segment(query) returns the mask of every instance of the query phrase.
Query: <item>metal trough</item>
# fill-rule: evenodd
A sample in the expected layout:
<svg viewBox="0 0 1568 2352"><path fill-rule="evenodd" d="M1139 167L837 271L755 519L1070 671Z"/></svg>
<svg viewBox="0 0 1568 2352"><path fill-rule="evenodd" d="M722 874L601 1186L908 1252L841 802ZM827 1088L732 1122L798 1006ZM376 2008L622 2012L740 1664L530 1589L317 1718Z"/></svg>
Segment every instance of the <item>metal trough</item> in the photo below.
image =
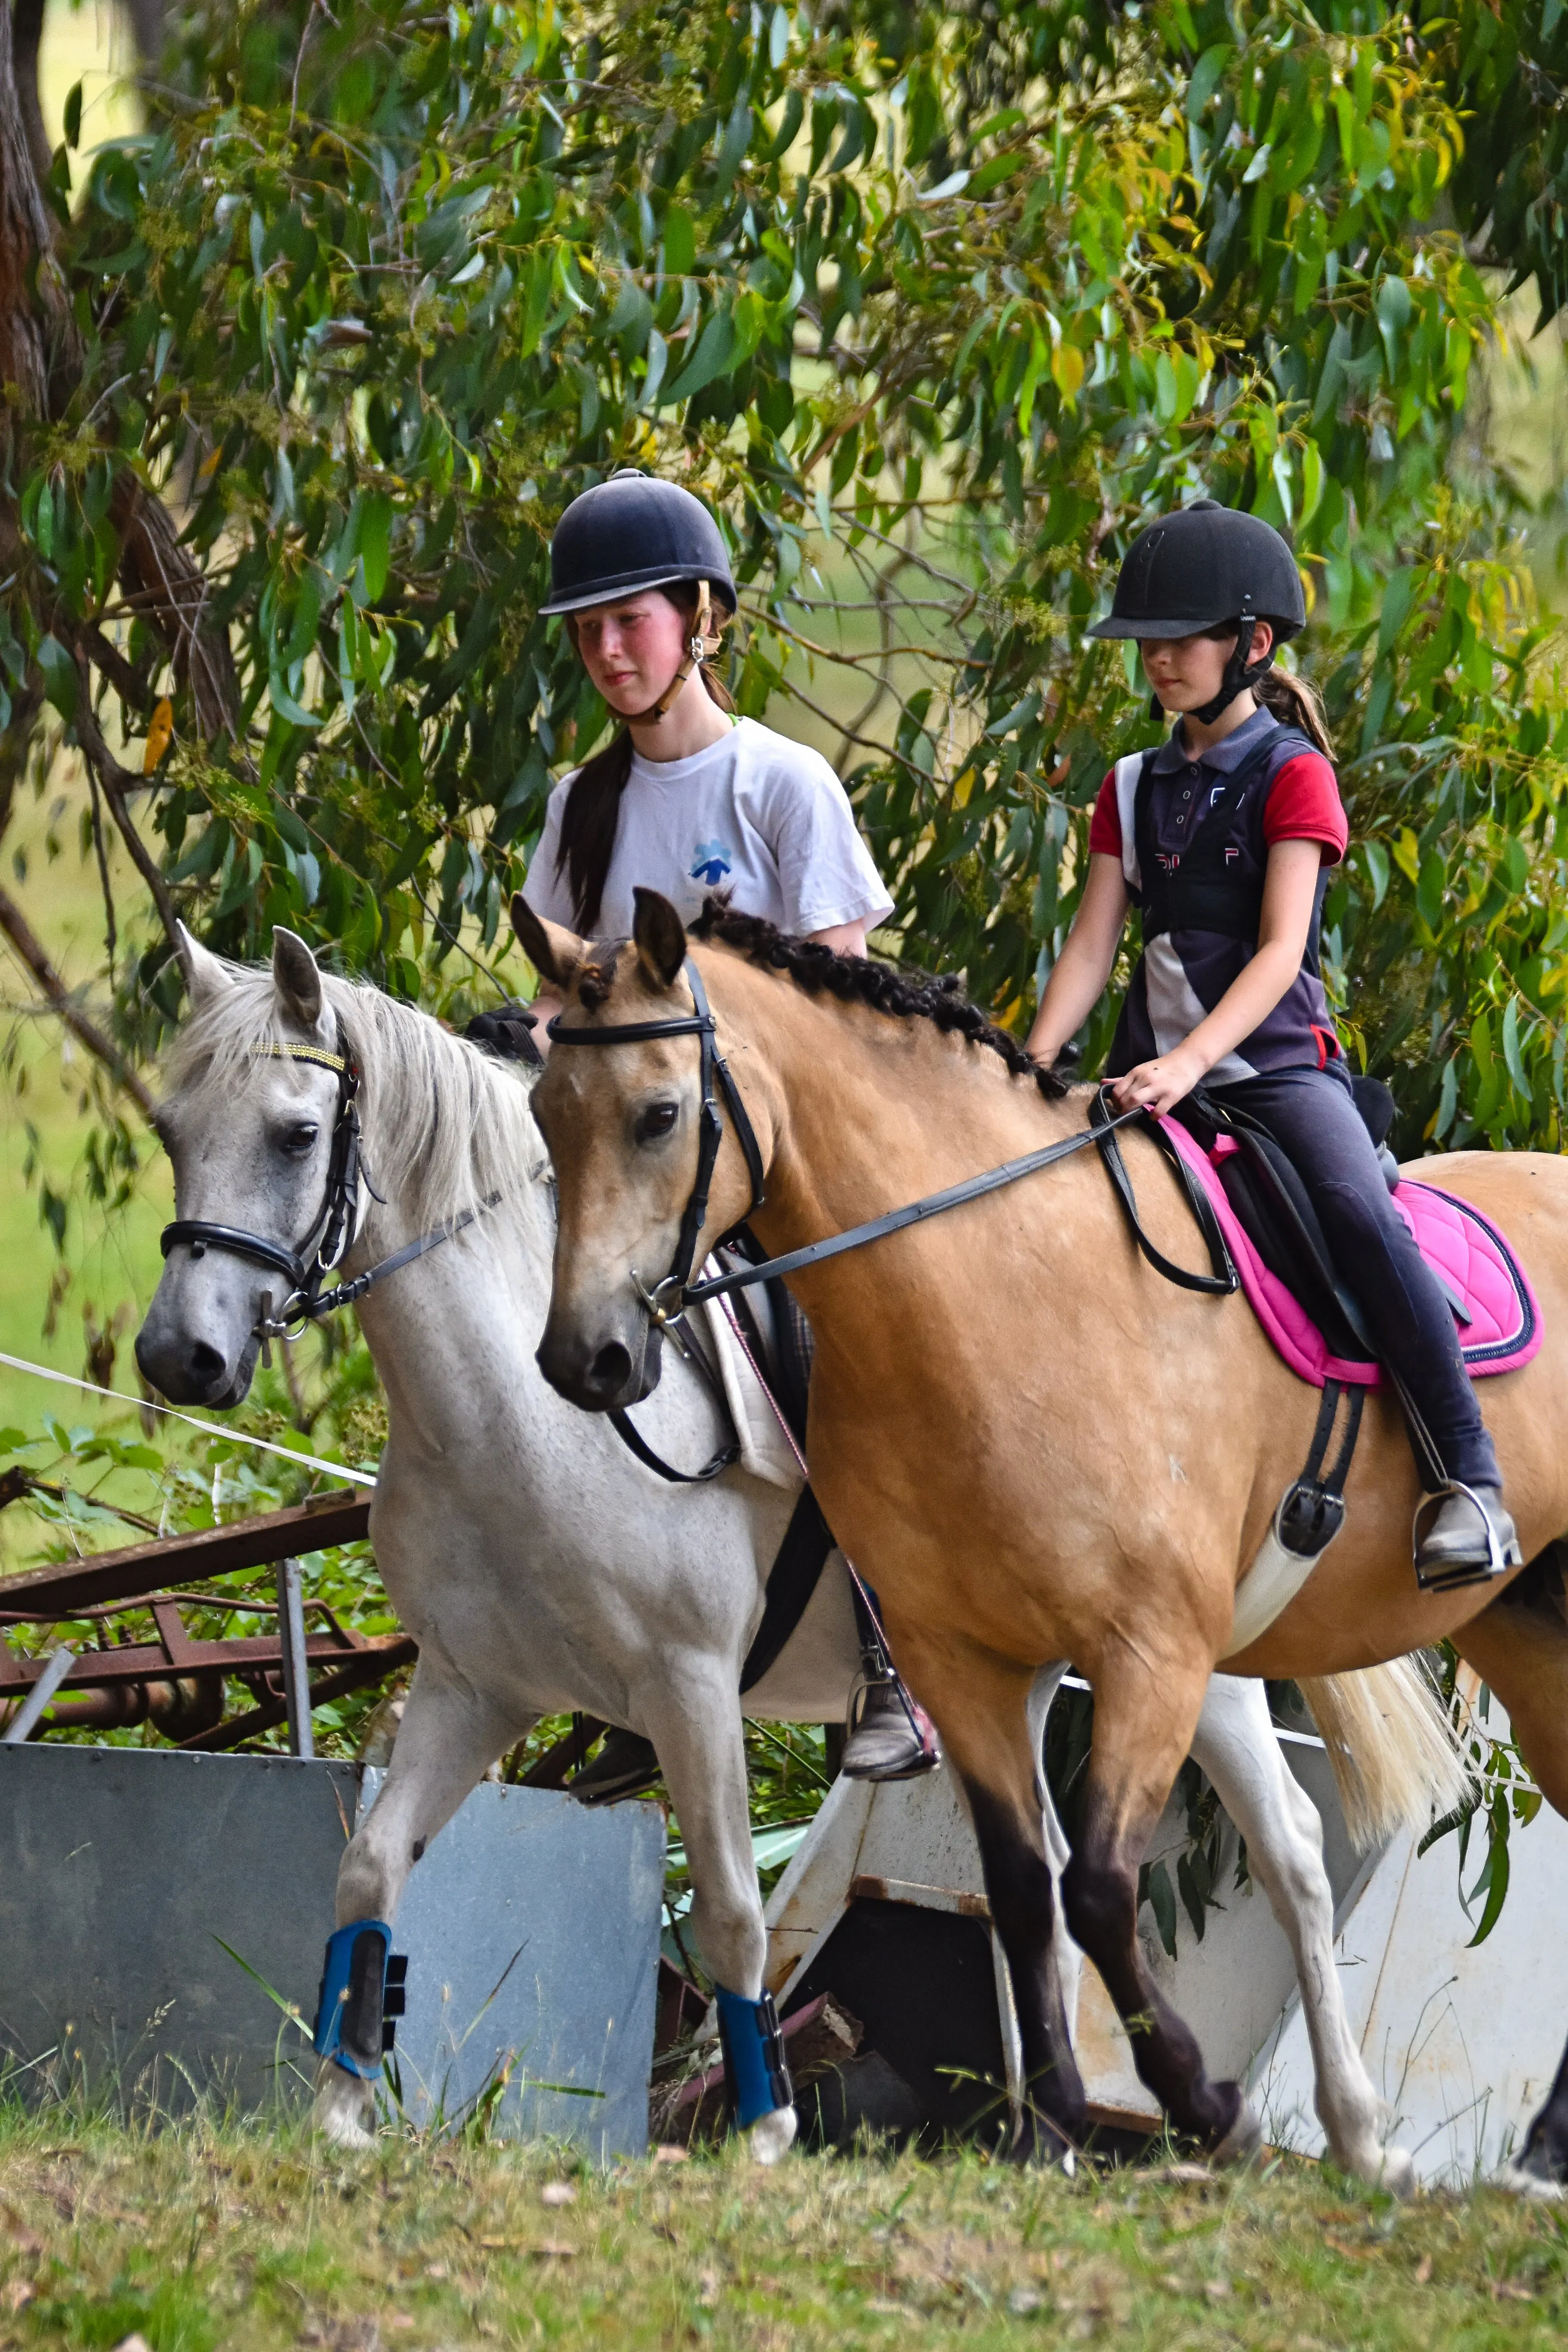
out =
<svg viewBox="0 0 1568 2352"><path fill-rule="evenodd" d="M69 2082L121 2105L176 2113L208 2096L241 2113L303 2103L314 2066L307 2042L278 2000L312 2019L339 1861L363 1798L371 1799L381 1774L329 1761L109 1748L0 1745L0 2042L25 2090ZM591 1811L561 1794L485 1783L473 1793L413 1872L395 1926L395 1946L410 1954L407 2013L398 2029L398 2075L412 2122L456 2121L503 2067L510 2074L494 2121L510 2135L546 2131L603 2154L639 2152L646 2143L665 1829L658 1808L640 1804Z"/></svg>

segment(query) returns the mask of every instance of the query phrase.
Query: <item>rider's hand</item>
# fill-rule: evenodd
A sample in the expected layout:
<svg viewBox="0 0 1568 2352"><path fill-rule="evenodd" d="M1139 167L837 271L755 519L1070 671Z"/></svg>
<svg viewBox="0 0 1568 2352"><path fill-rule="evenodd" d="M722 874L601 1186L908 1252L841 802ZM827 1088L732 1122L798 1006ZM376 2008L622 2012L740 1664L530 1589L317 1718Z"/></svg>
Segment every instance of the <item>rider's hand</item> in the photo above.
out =
<svg viewBox="0 0 1568 2352"><path fill-rule="evenodd" d="M1184 1045L1161 1057L1142 1063L1111 1083L1111 1092L1120 1110L1140 1106L1156 1114L1165 1114L1185 1098L1207 1073L1203 1058Z"/></svg>

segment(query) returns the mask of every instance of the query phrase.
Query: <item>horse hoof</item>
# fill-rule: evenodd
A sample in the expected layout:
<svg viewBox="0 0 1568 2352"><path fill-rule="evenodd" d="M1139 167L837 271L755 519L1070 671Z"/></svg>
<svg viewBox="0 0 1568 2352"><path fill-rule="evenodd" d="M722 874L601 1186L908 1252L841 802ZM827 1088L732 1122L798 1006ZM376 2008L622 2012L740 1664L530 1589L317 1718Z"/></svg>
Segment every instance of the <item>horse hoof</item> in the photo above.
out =
<svg viewBox="0 0 1568 2352"><path fill-rule="evenodd" d="M1260 2123L1249 2102L1242 2095L1235 2121L1211 2152L1210 2162L1216 2167L1247 2164L1256 2157L1262 2144L1262 2135Z"/></svg>
<svg viewBox="0 0 1568 2352"><path fill-rule="evenodd" d="M1561 2202L1564 2196L1564 2183L1546 2174L1531 2169L1528 2156L1524 2161L1509 2162L1496 2177L1495 2185L1508 2193L1540 2202Z"/></svg>
<svg viewBox="0 0 1568 2352"><path fill-rule="evenodd" d="M329 2061L320 2070L312 2113L312 2129L331 2145L346 2150L366 2150L374 2146L374 2095L367 2084Z"/></svg>
<svg viewBox="0 0 1568 2352"><path fill-rule="evenodd" d="M781 2160L795 2142L798 2128L796 2116L793 2106L784 2106L763 2116L747 2128L744 2138L748 2152L756 2164L770 2166Z"/></svg>
<svg viewBox="0 0 1568 2352"><path fill-rule="evenodd" d="M1375 2160L1366 2168L1354 2168L1373 2187L1401 2201L1406 2201L1415 2195L1418 2186L1417 2175L1412 2156L1406 2150L1390 2147L1379 2150Z"/></svg>

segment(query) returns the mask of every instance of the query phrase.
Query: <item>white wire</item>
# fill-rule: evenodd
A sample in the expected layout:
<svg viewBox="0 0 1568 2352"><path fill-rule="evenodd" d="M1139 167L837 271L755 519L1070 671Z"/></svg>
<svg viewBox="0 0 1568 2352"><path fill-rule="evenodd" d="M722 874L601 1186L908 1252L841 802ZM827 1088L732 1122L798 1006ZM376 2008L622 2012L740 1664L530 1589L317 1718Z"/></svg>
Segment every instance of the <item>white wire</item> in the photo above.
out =
<svg viewBox="0 0 1568 2352"><path fill-rule="evenodd" d="M120 1392L0 1351L0 1364L34 1374L43 1380L115 1401L137 1410L145 1409L179 1421L228 1443L268 1452L291 1462L321 1470L362 1486L374 1487L377 1482L375 1475L216 1424L152 1400Z"/></svg>

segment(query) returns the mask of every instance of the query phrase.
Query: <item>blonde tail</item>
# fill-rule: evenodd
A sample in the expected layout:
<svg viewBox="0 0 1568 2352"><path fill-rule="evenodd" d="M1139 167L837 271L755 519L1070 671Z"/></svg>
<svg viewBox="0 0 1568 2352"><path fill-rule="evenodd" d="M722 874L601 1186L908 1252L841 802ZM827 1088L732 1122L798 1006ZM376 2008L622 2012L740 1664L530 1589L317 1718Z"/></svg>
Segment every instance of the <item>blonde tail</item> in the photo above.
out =
<svg viewBox="0 0 1568 2352"><path fill-rule="evenodd" d="M1424 1667L1415 1657L1405 1657L1373 1668L1300 1682L1299 1686L1325 1743L1352 1840L1359 1852L1384 1842L1405 1825L1421 1830L1466 1801L1471 1779L1455 1730Z"/></svg>

